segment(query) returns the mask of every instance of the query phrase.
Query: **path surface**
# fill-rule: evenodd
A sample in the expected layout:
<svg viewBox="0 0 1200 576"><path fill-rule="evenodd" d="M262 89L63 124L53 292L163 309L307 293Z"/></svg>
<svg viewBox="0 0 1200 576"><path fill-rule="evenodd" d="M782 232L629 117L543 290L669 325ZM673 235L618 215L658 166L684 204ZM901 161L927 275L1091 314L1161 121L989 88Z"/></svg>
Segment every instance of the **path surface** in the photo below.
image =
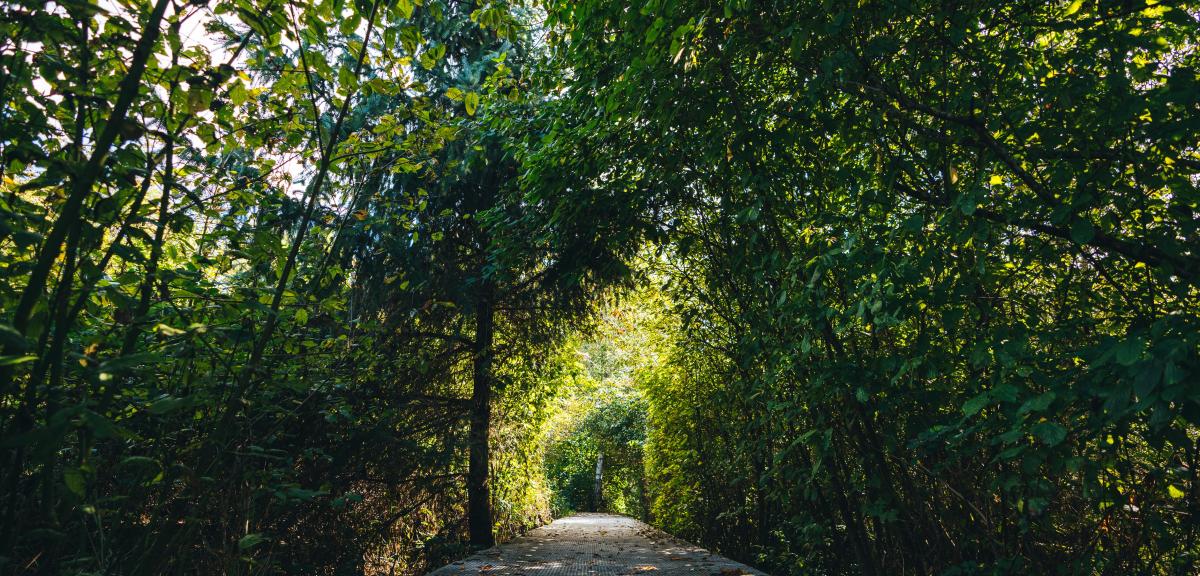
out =
<svg viewBox="0 0 1200 576"><path fill-rule="evenodd" d="M608 514L580 514L561 519L501 546L495 547L431 572L428 576L658 576L693 575L726 576L749 575L766 576L764 573L674 538L652 527L628 517Z"/></svg>

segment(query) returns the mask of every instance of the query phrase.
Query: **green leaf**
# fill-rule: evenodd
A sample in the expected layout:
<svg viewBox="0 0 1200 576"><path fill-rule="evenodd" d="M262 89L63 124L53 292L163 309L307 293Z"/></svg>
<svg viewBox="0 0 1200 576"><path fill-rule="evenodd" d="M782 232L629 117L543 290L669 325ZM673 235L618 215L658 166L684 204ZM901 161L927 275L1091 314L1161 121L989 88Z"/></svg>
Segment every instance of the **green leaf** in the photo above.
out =
<svg viewBox="0 0 1200 576"><path fill-rule="evenodd" d="M1115 346L1115 356L1118 363L1124 366L1131 366L1139 360L1141 356L1143 348L1143 344L1140 338L1134 337L1130 337Z"/></svg>
<svg viewBox="0 0 1200 576"><path fill-rule="evenodd" d="M86 485L84 477L81 471L77 468L72 467L64 470L63 475L64 485L74 494L82 498L85 496L86 489Z"/></svg>
<svg viewBox="0 0 1200 576"><path fill-rule="evenodd" d="M989 391L991 398L996 401L1005 402L1015 402L1019 395L1020 390L1011 384L999 384Z"/></svg>
<svg viewBox="0 0 1200 576"><path fill-rule="evenodd" d="M1026 450L1026 446L1022 445L1014 446L1007 449L998 454L998 458L1002 460L1010 460L1018 456Z"/></svg>
<svg viewBox="0 0 1200 576"><path fill-rule="evenodd" d="M239 551L246 551L258 545L267 541L267 538L263 535L259 533L251 533L240 538L238 542Z"/></svg>
<svg viewBox="0 0 1200 576"><path fill-rule="evenodd" d="M405 18L411 18L413 14L414 10L414 5L412 0L398 0L397 7L399 8L401 15Z"/></svg>
<svg viewBox="0 0 1200 576"><path fill-rule="evenodd" d="M157 353L143 352L116 357L101 363L98 371L112 373L117 373L143 365L154 364L163 360L163 356Z"/></svg>
<svg viewBox="0 0 1200 576"><path fill-rule="evenodd" d="M964 196L959 203L959 208L962 213L967 216L973 215L977 208L977 204L974 198L970 196Z"/></svg>
<svg viewBox="0 0 1200 576"><path fill-rule="evenodd" d="M129 432L119 427L108 418L96 412L85 408L80 411L83 424L98 438L124 438L132 436Z"/></svg>
<svg viewBox="0 0 1200 576"><path fill-rule="evenodd" d="M187 111L194 114L208 109L213 99L213 92L206 87L200 86L194 86L188 90L187 101Z"/></svg>
<svg viewBox="0 0 1200 576"><path fill-rule="evenodd" d="M368 83L372 91L379 94L391 95L396 94L395 85L382 78L375 77L371 79Z"/></svg>
<svg viewBox="0 0 1200 576"><path fill-rule="evenodd" d="M478 94L474 92L467 92L464 98L464 103L467 114L473 116L480 102L480 98Z"/></svg>
<svg viewBox="0 0 1200 576"><path fill-rule="evenodd" d="M1018 414L1043 411L1050 406L1057 396L1055 392L1049 391L1027 401L1026 401L1018 411Z"/></svg>
<svg viewBox="0 0 1200 576"><path fill-rule="evenodd" d="M244 85L239 79L233 82L229 92L230 101L236 106L241 106L249 100L249 94Z"/></svg>
<svg viewBox="0 0 1200 576"><path fill-rule="evenodd" d="M1057 423L1045 421L1047 422L1040 422L1034 425L1031 430L1032 434L1048 446L1054 446L1060 444L1065 440L1067 433L1066 429Z"/></svg>
<svg viewBox="0 0 1200 576"><path fill-rule="evenodd" d="M28 355L24 355L22 356L0 356L0 366L10 366L25 363L31 361L36 360L38 356Z"/></svg>
<svg viewBox="0 0 1200 576"><path fill-rule="evenodd" d="M1076 221L1072 224L1070 233L1073 241L1078 244L1086 244L1094 238L1095 234L1095 229L1093 224L1089 220L1081 219Z"/></svg>
<svg viewBox="0 0 1200 576"><path fill-rule="evenodd" d="M161 467L158 461L152 458L143 456L130 456L119 462L118 467L125 475L128 475L127 480L134 480L140 482L144 482L155 478L161 472Z"/></svg>
<svg viewBox="0 0 1200 576"><path fill-rule="evenodd" d="M353 15L350 17L341 19L339 23L339 32L343 35L349 36L355 32L358 27L361 20L361 17L357 15Z"/></svg>
<svg viewBox="0 0 1200 576"><path fill-rule="evenodd" d="M962 409L964 416L971 416L978 413L991 402L990 396L986 391L974 397L963 404Z"/></svg>
<svg viewBox="0 0 1200 576"><path fill-rule="evenodd" d="M150 413L156 415L163 415L192 405L192 401L188 398L182 398L176 397L166 394L164 394L152 402L147 408Z"/></svg>
<svg viewBox="0 0 1200 576"><path fill-rule="evenodd" d="M296 324L300 325L304 325L307 323L309 316L307 310L303 308L297 309L294 317Z"/></svg>

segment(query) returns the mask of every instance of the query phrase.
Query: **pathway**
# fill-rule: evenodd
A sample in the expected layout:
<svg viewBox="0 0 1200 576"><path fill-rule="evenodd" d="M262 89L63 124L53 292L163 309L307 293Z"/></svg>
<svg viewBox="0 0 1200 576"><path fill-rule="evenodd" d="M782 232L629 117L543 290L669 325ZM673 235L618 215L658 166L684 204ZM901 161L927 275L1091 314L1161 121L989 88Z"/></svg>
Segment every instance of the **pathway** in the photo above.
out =
<svg viewBox="0 0 1200 576"><path fill-rule="evenodd" d="M482 552L434 571L427 576L672 576L688 575L729 576L747 575L767 576L761 572L672 537L639 521L623 516L607 514L580 514L554 521L506 544Z"/></svg>

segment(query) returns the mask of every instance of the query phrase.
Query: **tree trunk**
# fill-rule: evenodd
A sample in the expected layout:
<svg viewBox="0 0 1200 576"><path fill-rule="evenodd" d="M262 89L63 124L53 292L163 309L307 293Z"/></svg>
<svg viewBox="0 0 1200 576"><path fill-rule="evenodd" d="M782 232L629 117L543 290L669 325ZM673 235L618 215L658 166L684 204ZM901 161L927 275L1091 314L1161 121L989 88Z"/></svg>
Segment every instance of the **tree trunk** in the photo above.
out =
<svg viewBox="0 0 1200 576"><path fill-rule="evenodd" d="M597 457L594 480L593 501L593 511L598 512L603 508L603 494L602 490L603 472L603 453L601 452Z"/></svg>
<svg viewBox="0 0 1200 576"><path fill-rule="evenodd" d="M486 548L494 545L492 510L490 506L489 457L490 400L492 384L492 348L494 332L494 307L489 291L485 290L479 301L476 320L475 349L473 371L473 388L469 438L469 465L467 486L468 496L468 516L470 543L474 546Z"/></svg>

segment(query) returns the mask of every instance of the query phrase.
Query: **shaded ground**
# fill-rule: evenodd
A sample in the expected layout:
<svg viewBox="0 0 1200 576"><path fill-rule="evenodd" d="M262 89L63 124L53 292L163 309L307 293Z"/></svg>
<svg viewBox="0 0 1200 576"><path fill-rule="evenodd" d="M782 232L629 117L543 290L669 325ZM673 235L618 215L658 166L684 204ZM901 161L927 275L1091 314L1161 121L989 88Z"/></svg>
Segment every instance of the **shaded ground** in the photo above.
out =
<svg viewBox="0 0 1200 576"><path fill-rule="evenodd" d="M703 574L717 576L766 575L761 572L672 537L639 521L623 516L607 514L581 514L561 519L501 546L489 549L431 572L428 576L484 575L491 576L624 576L635 575L654 576Z"/></svg>

